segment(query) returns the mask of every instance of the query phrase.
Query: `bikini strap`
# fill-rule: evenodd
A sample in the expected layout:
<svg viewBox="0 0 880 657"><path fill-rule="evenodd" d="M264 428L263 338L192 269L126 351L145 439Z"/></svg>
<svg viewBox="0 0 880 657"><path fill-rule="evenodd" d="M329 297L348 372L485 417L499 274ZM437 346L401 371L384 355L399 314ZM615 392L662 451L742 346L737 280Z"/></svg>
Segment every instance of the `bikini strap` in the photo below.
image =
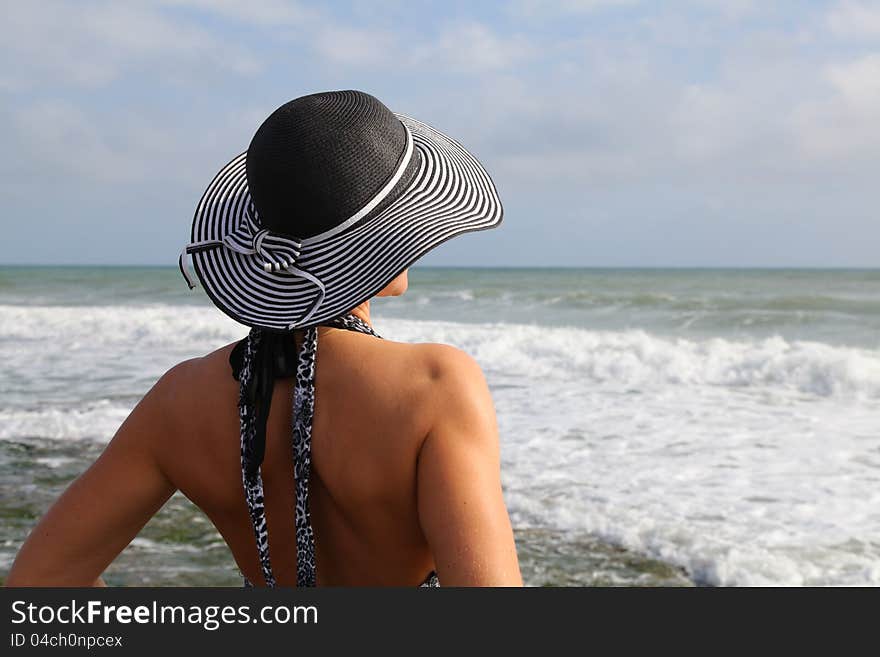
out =
<svg viewBox="0 0 880 657"><path fill-rule="evenodd" d="M315 377L317 346L317 328L308 328L305 334L297 366L293 405L293 452L296 493L295 506L295 532L297 552L297 585L301 587L313 587L316 583L316 569L314 536L311 522L308 495L311 470L311 436L315 396Z"/></svg>
<svg viewBox="0 0 880 657"><path fill-rule="evenodd" d="M265 514L263 485L260 468L265 444L265 423L260 423L258 419L261 410L265 409L268 414L265 391L257 391L261 379L265 380L265 376L261 376L258 368L263 334L257 329L252 329L243 343L241 367L237 373L239 385L240 453L243 484L247 506L255 534L259 559L266 586L275 587L275 581L269 558L268 532Z"/></svg>
<svg viewBox="0 0 880 657"><path fill-rule="evenodd" d="M275 379L292 375L296 376L293 399L293 448L296 489L295 523L298 586L315 586L316 572L314 535L311 523L308 496L311 467L311 436L315 398L315 376L318 334L316 326L304 331L303 343L295 358L291 357L291 337L268 333L255 328L235 347L230 355L233 376L239 380L240 443L242 476L246 503L254 531L262 573L267 586L274 587L276 583L270 560L261 466L265 451L266 429ZM379 337L370 325L353 315L347 315L323 324L332 327L355 331Z"/></svg>
<svg viewBox="0 0 880 657"><path fill-rule="evenodd" d="M297 549L297 584L302 587L314 587L316 583L316 566L314 534L311 522L308 492L311 469L311 442L315 397L315 379L317 344L317 330L313 328L307 330L297 367L294 395L293 441L294 466L296 486L295 530ZM370 325L352 314L327 322L327 326L360 332L380 338Z"/></svg>

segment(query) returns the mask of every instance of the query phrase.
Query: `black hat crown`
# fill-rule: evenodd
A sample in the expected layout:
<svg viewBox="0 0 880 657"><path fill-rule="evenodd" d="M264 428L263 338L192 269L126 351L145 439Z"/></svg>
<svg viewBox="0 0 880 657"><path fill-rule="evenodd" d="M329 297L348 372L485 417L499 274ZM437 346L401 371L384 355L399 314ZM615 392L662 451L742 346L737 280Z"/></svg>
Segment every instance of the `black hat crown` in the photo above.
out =
<svg viewBox="0 0 880 657"><path fill-rule="evenodd" d="M320 234L346 221L371 201L395 173L406 151L407 133L403 124L382 102L367 93L349 90L318 93L298 98L281 106L266 119L254 135L247 152L246 167L247 183L260 225L274 232L304 238ZM419 158L413 157L400 182L405 183L417 168ZM394 200L397 194L388 194L377 211Z"/></svg>

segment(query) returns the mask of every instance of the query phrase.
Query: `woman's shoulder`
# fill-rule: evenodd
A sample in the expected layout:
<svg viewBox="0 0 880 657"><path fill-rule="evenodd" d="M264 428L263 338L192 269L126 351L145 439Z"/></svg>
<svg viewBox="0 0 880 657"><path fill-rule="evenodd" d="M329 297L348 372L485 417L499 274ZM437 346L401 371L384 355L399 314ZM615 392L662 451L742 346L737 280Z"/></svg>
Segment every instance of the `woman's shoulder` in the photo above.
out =
<svg viewBox="0 0 880 657"><path fill-rule="evenodd" d="M405 363L400 370L402 377L410 382L414 394L419 398L420 406L434 408L438 413L465 412L485 405L490 398L487 381L481 367L476 359L464 350L451 345L439 343L410 343L400 346L401 352L406 354Z"/></svg>
<svg viewBox="0 0 880 657"><path fill-rule="evenodd" d="M163 385L177 388L199 383L206 379L213 379L224 370L231 379L230 355L237 342L226 345L206 354L189 358L179 362L168 369L158 380L157 385Z"/></svg>
<svg viewBox="0 0 880 657"><path fill-rule="evenodd" d="M346 390L348 399L363 399L363 405L382 413L395 409L426 421L440 402L450 405L471 404L471 400L484 398L487 386L482 370L476 359L460 348L448 344L400 342L389 339L378 340L364 334L353 334L349 336L340 336L336 343L339 348L331 348L329 339L326 360L319 354L319 377L323 376L329 389Z"/></svg>
<svg viewBox="0 0 880 657"><path fill-rule="evenodd" d="M215 393L234 393L238 383L232 377L229 355L236 343L232 343L202 356L190 358L179 362L168 369L156 382L149 394L156 396L160 399L166 413L170 416L178 416L182 419L193 418L193 411L207 401L215 397Z"/></svg>
<svg viewBox="0 0 880 657"><path fill-rule="evenodd" d="M475 358L460 348L445 343L426 343L399 342L389 339L360 341L358 346L370 345L374 351L375 359L396 367L412 381L413 375L421 375L427 382L444 385L452 382L470 379L484 380L482 370ZM367 336L357 336L363 338Z"/></svg>
<svg viewBox="0 0 880 657"><path fill-rule="evenodd" d="M476 359L462 349L451 345L439 343L418 343L413 346L432 381L442 384L460 383L471 380L484 381L483 372Z"/></svg>

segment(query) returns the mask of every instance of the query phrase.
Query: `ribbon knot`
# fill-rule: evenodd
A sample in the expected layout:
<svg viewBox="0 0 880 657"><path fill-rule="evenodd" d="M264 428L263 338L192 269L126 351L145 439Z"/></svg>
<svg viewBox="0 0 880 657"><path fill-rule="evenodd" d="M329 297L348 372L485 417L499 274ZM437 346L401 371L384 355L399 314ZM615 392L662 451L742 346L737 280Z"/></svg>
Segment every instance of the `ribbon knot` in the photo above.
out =
<svg viewBox="0 0 880 657"><path fill-rule="evenodd" d="M179 260L179 267L190 289L195 288L195 283L189 274L185 265L186 255L221 247L255 258L265 272L272 273L285 272L302 278L308 281L318 289L318 296L309 310L295 322L291 323L287 328L294 328L308 321L320 305L325 295L325 287L322 281L310 273L295 266L302 249L302 241L296 238L280 235L259 226L253 217L254 213L252 207L244 214L244 218L237 229L228 234L221 240L205 240L188 244L182 251Z"/></svg>
<svg viewBox="0 0 880 657"><path fill-rule="evenodd" d="M251 207L245 214L243 220L236 230L225 236L221 243L227 248L245 255L255 255L263 268L267 272L286 270L294 265L301 252L302 242L296 238L279 235L261 227L254 218L255 212Z"/></svg>
<svg viewBox="0 0 880 657"><path fill-rule="evenodd" d="M271 233L268 229L260 229L253 237L252 246L253 252L261 263L266 272L285 270L294 265L300 254L302 245L300 241L293 238L280 237Z"/></svg>

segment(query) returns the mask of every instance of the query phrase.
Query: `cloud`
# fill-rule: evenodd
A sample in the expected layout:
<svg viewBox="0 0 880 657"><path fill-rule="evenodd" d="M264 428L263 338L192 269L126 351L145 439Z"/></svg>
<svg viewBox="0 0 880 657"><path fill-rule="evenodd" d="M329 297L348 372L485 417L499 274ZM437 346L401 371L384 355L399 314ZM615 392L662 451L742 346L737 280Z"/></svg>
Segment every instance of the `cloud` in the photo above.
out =
<svg viewBox="0 0 880 657"><path fill-rule="evenodd" d="M182 172L170 170L167 163L179 161L186 144L154 118L129 112L124 117L90 113L66 100L46 100L33 103L16 110L11 117L17 149L20 154L13 180L19 184L25 179L49 179L53 185L63 184L110 185L138 183L142 181L157 182L180 177Z"/></svg>
<svg viewBox="0 0 880 657"><path fill-rule="evenodd" d="M655 184L700 187L709 195L740 189L746 195L773 185L815 184L823 179L865 176L867 161L880 157L879 61L873 53L849 61L804 43L800 31L763 28L733 35L725 42L679 43L676 54L683 59L707 50L712 56L711 66L667 59L665 42L651 39L624 42L599 35L577 42L557 43L544 63L566 52L566 68L540 66L490 81L469 102L485 109L477 130L458 118L467 139L492 154L492 162L515 189L610 189Z"/></svg>
<svg viewBox="0 0 880 657"><path fill-rule="evenodd" d="M134 4L87 2L74 4L48 1L37 3L15 3L6 7L0 29L0 53L5 61L15 64L4 68L2 81L7 90L22 90L49 83L61 86L99 87L116 80L128 70L141 67L175 76L198 69L203 75L210 69L238 74L251 74L259 70L259 62L247 48L225 41L198 25L168 17L152 8Z"/></svg>
<svg viewBox="0 0 880 657"><path fill-rule="evenodd" d="M270 28L282 26L305 25L315 20L317 11L288 0L161 0L161 4L172 7L189 9L221 16L227 19L240 23L251 24Z"/></svg>
<svg viewBox="0 0 880 657"><path fill-rule="evenodd" d="M315 23L313 28L299 40L321 63L322 67L337 66L346 69L375 70L380 67L391 67L396 74L444 76L455 75L479 76L514 68L534 57L537 50L530 40L518 34L502 35L478 21L447 23L426 34L414 34L394 33L384 28L355 26L335 23L326 17Z"/></svg>
<svg viewBox="0 0 880 657"><path fill-rule="evenodd" d="M838 4L829 11L826 20L827 26L836 37L851 39L874 39L880 37L880 6L867 4L860 2L845 1Z"/></svg>
<svg viewBox="0 0 880 657"><path fill-rule="evenodd" d="M848 105L857 111L864 112L872 112L880 109L880 51L845 64L829 66L826 70L827 78Z"/></svg>
<svg viewBox="0 0 880 657"><path fill-rule="evenodd" d="M631 6L639 4L642 0L555 0L551 1L543 0L519 0L512 5L513 13L525 16L534 16L552 14L581 14L597 12L604 10Z"/></svg>
<svg viewBox="0 0 880 657"><path fill-rule="evenodd" d="M880 155L880 51L846 62L826 66L823 71L823 78L831 92L820 99L802 102L792 114L802 153L814 161L831 162L849 167L858 167L865 161L876 163Z"/></svg>
<svg viewBox="0 0 880 657"><path fill-rule="evenodd" d="M323 63L359 67L373 67L400 61L395 57L397 44L394 36L386 31L328 25L319 28L312 35L310 46Z"/></svg>
<svg viewBox="0 0 880 657"><path fill-rule="evenodd" d="M449 26L441 31L433 40L415 50L412 59L413 64L425 70L431 70L448 73L484 74L514 67L534 54L535 49L529 40L519 35L503 37L479 22L464 22Z"/></svg>
<svg viewBox="0 0 880 657"><path fill-rule="evenodd" d="M694 7L713 10L728 19L737 20L753 14L757 13L760 4L754 0L688 0L688 4Z"/></svg>

